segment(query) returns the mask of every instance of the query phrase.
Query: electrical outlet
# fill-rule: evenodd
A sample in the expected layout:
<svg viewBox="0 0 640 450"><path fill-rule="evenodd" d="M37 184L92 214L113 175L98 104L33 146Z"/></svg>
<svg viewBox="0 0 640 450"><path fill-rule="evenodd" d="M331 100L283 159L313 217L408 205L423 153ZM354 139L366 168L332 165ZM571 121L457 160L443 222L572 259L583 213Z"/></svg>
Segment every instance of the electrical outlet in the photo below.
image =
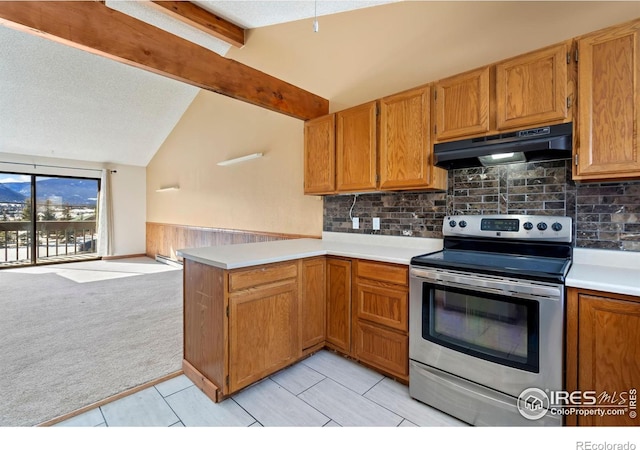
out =
<svg viewBox="0 0 640 450"><path fill-rule="evenodd" d="M380 218L376 217L375 216L372 220L372 229L375 230L380 230Z"/></svg>
<svg viewBox="0 0 640 450"><path fill-rule="evenodd" d="M355 229L359 229L359 218L356 217L352 219L352 228Z"/></svg>

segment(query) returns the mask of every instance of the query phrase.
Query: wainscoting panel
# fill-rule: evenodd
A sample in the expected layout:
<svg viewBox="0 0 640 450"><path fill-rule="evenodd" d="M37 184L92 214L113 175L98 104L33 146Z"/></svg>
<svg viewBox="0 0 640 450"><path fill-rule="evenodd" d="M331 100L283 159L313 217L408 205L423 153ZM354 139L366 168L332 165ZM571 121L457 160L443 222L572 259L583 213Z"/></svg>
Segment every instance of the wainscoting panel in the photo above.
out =
<svg viewBox="0 0 640 450"><path fill-rule="evenodd" d="M183 260L175 254L179 249L259 242L301 238L317 238L321 236L313 236L289 234L261 232L217 228L197 227L181 225L146 222L146 255L153 258L159 255L178 261Z"/></svg>

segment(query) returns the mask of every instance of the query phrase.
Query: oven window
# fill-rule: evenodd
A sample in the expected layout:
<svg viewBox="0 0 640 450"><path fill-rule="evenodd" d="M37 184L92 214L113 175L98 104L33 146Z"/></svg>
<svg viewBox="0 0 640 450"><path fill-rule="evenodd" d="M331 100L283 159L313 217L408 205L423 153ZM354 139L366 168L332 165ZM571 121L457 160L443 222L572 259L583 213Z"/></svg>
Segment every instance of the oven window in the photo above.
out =
<svg viewBox="0 0 640 450"><path fill-rule="evenodd" d="M423 289L423 337L428 340L458 351L501 364L538 373L539 369L538 349L539 345L538 302L434 285L425 282Z"/></svg>

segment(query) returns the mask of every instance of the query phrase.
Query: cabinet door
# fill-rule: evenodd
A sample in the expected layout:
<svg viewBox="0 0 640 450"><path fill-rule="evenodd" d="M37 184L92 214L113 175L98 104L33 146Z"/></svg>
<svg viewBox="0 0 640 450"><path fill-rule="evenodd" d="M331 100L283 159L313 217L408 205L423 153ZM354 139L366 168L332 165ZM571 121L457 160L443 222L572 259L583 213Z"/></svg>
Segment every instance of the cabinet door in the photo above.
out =
<svg viewBox="0 0 640 450"><path fill-rule="evenodd" d="M441 80L435 84L435 142L477 134L484 134L490 130L490 66L482 68Z"/></svg>
<svg viewBox="0 0 640 450"><path fill-rule="evenodd" d="M298 353L298 313L297 309L298 293L298 284L294 282L284 282L231 295L229 299L229 391L234 392L294 362Z"/></svg>
<svg viewBox="0 0 640 450"><path fill-rule="evenodd" d="M578 371L578 390L587 391L596 391L596 396L605 391L609 394L627 392L640 386L640 302L618 300L593 295L579 294ZM618 416L579 416L578 425L599 426L638 426L638 418L632 419L628 414Z"/></svg>
<svg viewBox="0 0 640 450"><path fill-rule="evenodd" d="M524 127L566 121L568 114L567 101L568 65L571 60L568 56L571 45L565 43L517 57L500 63L496 65L496 96L497 110L496 125L499 130L520 127Z"/></svg>
<svg viewBox="0 0 640 450"><path fill-rule="evenodd" d="M334 258L327 258L327 310L326 341L331 347L349 354L351 350L351 261Z"/></svg>
<svg viewBox="0 0 640 450"><path fill-rule="evenodd" d="M431 89L429 85L415 90L384 98L380 102L380 145L379 149L380 171L380 189L401 189L430 187L432 183L432 152L430 126L430 107Z"/></svg>
<svg viewBox="0 0 640 450"><path fill-rule="evenodd" d="M352 192L376 189L377 167L376 150L377 146L376 133L376 117L377 103L374 101L336 113L336 128L337 132L336 153L336 168L337 190L343 192Z"/></svg>
<svg viewBox="0 0 640 450"><path fill-rule="evenodd" d="M365 320L401 331L408 332L408 293L407 289L399 286L377 286L362 281L358 278L356 289L355 310L356 318Z"/></svg>
<svg viewBox="0 0 640 450"><path fill-rule="evenodd" d="M408 380L408 337L406 333L400 333L374 326L364 322L359 321L355 324L354 349L355 355L358 359L381 369L404 380Z"/></svg>
<svg viewBox="0 0 640 450"><path fill-rule="evenodd" d="M640 122L640 101L638 85L640 81L640 19L624 25L610 28L584 36L578 40L578 131L574 142L577 164L574 168L574 179L586 180L632 178L640 178L640 150L638 146L638 126Z"/></svg>
<svg viewBox="0 0 640 450"><path fill-rule="evenodd" d="M302 294L300 308L300 318L301 350L308 349L316 345L323 343L325 339L326 317L326 292L325 257L318 258L306 259L302 261Z"/></svg>
<svg viewBox="0 0 640 450"><path fill-rule="evenodd" d="M304 194L327 194L335 192L335 115L332 114L305 122L304 127Z"/></svg>

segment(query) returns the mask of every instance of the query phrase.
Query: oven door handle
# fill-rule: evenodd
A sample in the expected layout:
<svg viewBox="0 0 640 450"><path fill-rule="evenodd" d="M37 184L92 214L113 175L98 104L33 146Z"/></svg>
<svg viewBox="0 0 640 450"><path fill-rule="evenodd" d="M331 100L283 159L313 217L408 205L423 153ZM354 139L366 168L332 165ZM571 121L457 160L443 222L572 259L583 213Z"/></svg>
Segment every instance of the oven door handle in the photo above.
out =
<svg viewBox="0 0 640 450"><path fill-rule="evenodd" d="M459 273L451 273L434 270L411 268L411 276L445 285L450 285L497 293L504 295L522 295L540 297L561 298L562 294L562 288L554 286L549 286L517 280L504 281L485 276L476 276Z"/></svg>

